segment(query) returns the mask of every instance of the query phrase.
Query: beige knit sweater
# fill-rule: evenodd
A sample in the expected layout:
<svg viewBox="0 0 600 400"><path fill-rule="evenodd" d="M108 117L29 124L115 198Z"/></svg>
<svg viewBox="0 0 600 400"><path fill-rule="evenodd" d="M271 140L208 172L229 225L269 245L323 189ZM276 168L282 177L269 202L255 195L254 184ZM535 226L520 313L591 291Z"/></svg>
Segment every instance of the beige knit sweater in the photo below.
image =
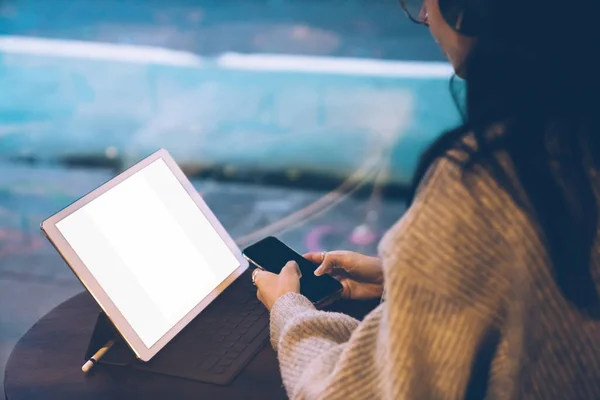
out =
<svg viewBox="0 0 600 400"><path fill-rule="evenodd" d="M487 399L600 399L600 323L581 314L562 297L551 276L546 254L533 228L524 215L490 177L481 171L475 173L475 183L466 187L459 178L458 168L448 161L441 161L421 189L413 205L386 235L380 245L380 255L384 261L386 300L361 322L342 314L318 311L300 294L287 294L278 299L271 312L271 342L278 354L284 384L290 399L449 399L480 398L482 385L487 388ZM600 260L596 250L593 268L596 281L600 288Z"/></svg>

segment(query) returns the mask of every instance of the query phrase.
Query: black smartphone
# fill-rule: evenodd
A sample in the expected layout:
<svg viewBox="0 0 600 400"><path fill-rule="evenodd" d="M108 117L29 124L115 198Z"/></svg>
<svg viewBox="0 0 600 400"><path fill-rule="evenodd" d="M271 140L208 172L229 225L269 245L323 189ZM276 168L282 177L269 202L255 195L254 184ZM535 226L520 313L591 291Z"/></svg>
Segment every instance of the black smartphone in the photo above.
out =
<svg viewBox="0 0 600 400"><path fill-rule="evenodd" d="M313 304L322 306L336 299L341 295L343 288L341 284L329 275L315 276L314 271L318 265L314 264L293 250L275 237L268 237L243 250L243 254L246 259L257 267L270 272L278 274L288 261L295 261L299 265L302 276L300 280L301 284L301 293L309 299Z"/></svg>

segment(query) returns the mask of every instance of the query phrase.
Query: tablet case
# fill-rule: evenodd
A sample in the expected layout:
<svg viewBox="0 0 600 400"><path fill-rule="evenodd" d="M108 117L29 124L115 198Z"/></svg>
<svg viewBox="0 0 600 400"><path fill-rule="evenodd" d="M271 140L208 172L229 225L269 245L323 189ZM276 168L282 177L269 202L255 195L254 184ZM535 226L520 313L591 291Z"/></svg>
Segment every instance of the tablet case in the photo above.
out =
<svg viewBox="0 0 600 400"><path fill-rule="evenodd" d="M199 359L198 354L194 354L194 343L198 343L196 338L200 323L194 324L198 319L193 321L150 361L146 363L138 360L104 313L100 313L85 355L85 360L91 358L97 350L104 346L110 340L115 340L115 344L97 363L130 367L134 369L215 384L225 385L231 382L238 374L264 346L268 341L268 323L263 326L258 325L259 332L241 354L231 357L230 364L218 371L204 370L197 368Z"/></svg>
<svg viewBox="0 0 600 400"><path fill-rule="evenodd" d="M136 358L134 354L127 345L118 331L114 327L104 312L100 312L97 318L96 323L85 354L85 360L89 360L92 356L110 340L115 340L115 345L97 362L112 365L127 366L135 362Z"/></svg>
<svg viewBox="0 0 600 400"><path fill-rule="evenodd" d="M237 375L268 342L269 334L269 318L268 311L258 300L249 272L237 280L187 326L147 363L138 360L135 355L103 312L99 313L85 356L86 361L91 357L110 340L115 340L115 344L97 363L126 366L139 370L210 383L225 385L231 382Z"/></svg>
<svg viewBox="0 0 600 400"><path fill-rule="evenodd" d="M198 345L197 337L203 331L217 326L219 322L224 320L228 321L238 318L238 311L232 312L232 306L235 297L243 294L248 291L237 286L248 284L251 279L241 279L239 284L234 283L234 290L226 290L222 295L221 301L214 302L194 320L147 364L138 360L104 313L99 313L85 356L86 361L110 340L115 340L113 347L99 360L99 364L106 364L131 367L135 369L198 381L225 385L232 381L238 374L267 343L269 335L268 314L264 313L257 317L257 333L252 334L252 342L248 347L223 373L208 375L196 371L190 364L198 361L190 350ZM363 317L380 304L380 300L376 299L371 301L344 301L334 303L325 309L329 311L345 313L359 319ZM261 304L259 310L266 310ZM254 298L256 294L249 292Z"/></svg>

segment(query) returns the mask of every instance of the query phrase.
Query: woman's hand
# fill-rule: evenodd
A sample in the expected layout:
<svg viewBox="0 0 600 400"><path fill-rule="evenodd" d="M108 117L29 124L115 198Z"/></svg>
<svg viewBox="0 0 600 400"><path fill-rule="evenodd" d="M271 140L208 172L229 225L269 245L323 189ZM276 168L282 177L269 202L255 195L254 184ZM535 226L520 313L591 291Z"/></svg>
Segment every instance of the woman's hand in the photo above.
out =
<svg viewBox="0 0 600 400"><path fill-rule="evenodd" d="M383 271L381 259L367 256L358 253L347 251L334 251L325 253L308 253L303 256L319 266L315 271L315 275L319 276L328 273L342 284L344 289L341 297L348 299L359 299L363 300L379 298L383 293Z"/></svg>
<svg viewBox="0 0 600 400"><path fill-rule="evenodd" d="M300 279L301 275L297 262L291 261L286 264L278 275L265 271L259 269L254 272L254 283L257 287L257 297L266 307L270 311L278 298L290 292L300 293Z"/></svg>

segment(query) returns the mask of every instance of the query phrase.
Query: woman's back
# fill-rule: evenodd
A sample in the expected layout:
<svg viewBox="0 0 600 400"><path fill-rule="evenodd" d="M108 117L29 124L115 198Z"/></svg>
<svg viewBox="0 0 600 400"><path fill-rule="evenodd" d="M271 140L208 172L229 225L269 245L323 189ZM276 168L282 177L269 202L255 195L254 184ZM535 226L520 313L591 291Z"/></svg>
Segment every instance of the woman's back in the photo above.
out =
<svg viewBox="0 0 600 400"><path fill-rule="evenodd" d="M521 397L536 393L536 398L562 398L567 399L600 398L598 390L600 383L600 327L599 303L594 302L584 309L573 302L570 295L563 290L565 276L558 276L546 249L546 244L539 239L539 231L530 226L526 228L522 237L514 236L513 245L517 255L514 272L513 295L507 327L515 326L514 336L507 337L512 343L518 358L514 360L519 372L514 381L519 383ZM596 292L600 292L600 236L597 235L590 252L588 271ZM600 193L599 181L593 181L596 193ZM579 287L580 292L589 288Z"/></svg>
<svg viewBox="0 0 600 400"><path fill-rule="evenodd" d="M408 214L393 227L382 242L380 249L385 262L391 325L395 325L392 309L409 307L418 320L407 321L406 311L399 313L394 341L404 340L404 329L414 329L422 336L433 335L415 347L430 350L424 355L413 355L424 366L424 377L439 369L446 383L422 382L415 384L424 388L451 386L467 381L467 399L486 393L492 398L573 399L600 398L600 319L592 312L583 311L565 296L555 274L539 228L484 168L476 168L467 174L453 161L441 160L424 182ZM600 238L597 237L593 248L590 268L596 287L600 292ZM434 390L421 398L454 398L446 392ZM406 286L412 286L412 295L406 294ZM595 180L596 193L600 193L600 184Z"/></svg>
<svg viewBox="0 0 600 400"><path fill-rule="evenodd" d="M598 234L600 225L600 183L596 172L600 167L600 125L595 97L600 90L600 56L596 33L592 29L600 4L592 0L582 0L570 6L558 0L424 0L425 22L448 53L455 67L466 79L466 96L463 125L443 135L424 157L417 178L417 182L437 159L446 158L442 163L454 170L466 191L460 198L443 200L437 194L427 205L442 201L448 209L465 202L466 195L472 196L471 209L478 208L481 217L466 212L454 214L454 219L464 218L463 225L474 226L470 242L461 245L477 250L465 257L459 246L444 247L448 256L478 260L471 265L477 270L469 273L469 261L455 263L452 274L461 274L453 294L458 297L472 285L477 295L468 301L490 303L487 312L498 312L499 332L488 334L500 341L493 354L495 377L505 377L498 388L514 387L516 395L538 394L534 398L571 398L600 397L597 392L574 392L599 383L600 348L594 340L600 333L600 246ZM438 270L436 285L445 285ZM581 11L576 19L570 14L575 8ZM461 139L466 136L471 139L466 147Z"/></svg>

